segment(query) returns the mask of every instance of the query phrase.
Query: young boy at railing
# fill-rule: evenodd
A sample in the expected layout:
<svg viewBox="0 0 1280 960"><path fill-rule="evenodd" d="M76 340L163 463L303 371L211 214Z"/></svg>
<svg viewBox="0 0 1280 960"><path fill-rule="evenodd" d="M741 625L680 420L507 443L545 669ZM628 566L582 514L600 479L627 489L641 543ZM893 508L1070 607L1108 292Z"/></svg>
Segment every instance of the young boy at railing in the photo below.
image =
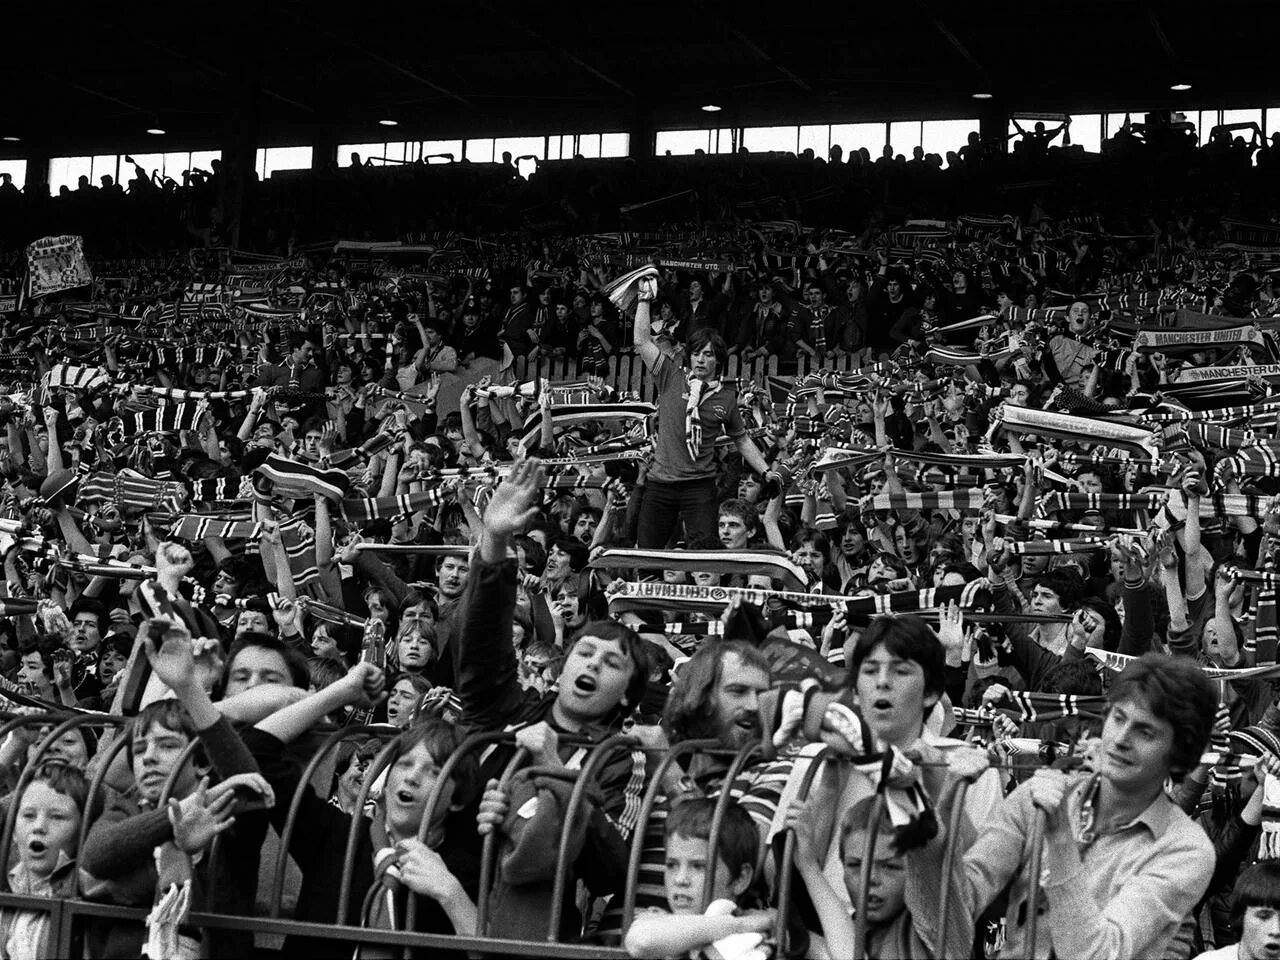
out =
<svg viewBox="0 0 1280 960"><path fill-rule="evenodd" d="M381 670L368 662L352 667L343 679L266 718L242 734L281 802L270 813L273 825L283 833L292 797L301 788L302 798L288 849L303 874L296 920L392 929L404 927L408 891L420 895L415 924L417 932L474 935L476 927L475 895L478 882L479 850L474 801L479 786L475 755L464 756L447 785L423 843L417 839L428 801L443 766L463 739L455 727L435 719L422 720L403 734L400 754L386 772L385 786L370 818L364 817L357 836L346 916L336 917L352 816L317 795L311 786L300 783L301 769L284 757L284 748L329 715L350 706L366 705L381 696L385 680ZM288 956L351 958L354 949L348 941L289 937L284 950ZM389 948L361 946L356 955L362 957L396 955Z"/></svg>
<svg viewBox="0 0 1280 960"><path fill-rule="evenodd" d="M1233 921L1240 931L1240 942L1200 954L1195 960L1275 960L1280 957L1280 860L1263 860L1243 871L1237 880L1232 898Z"/></svg>
<svg viewBox="0 0 1280 960"><path fill-rule="evenodd" d="M57 761L45 761L20 796L14 831L14 846L19 861L8 872L9 887L13 893L48 897L52 899L73 897L75 892L75 864L81 823L89 790L81 771ZM0 912L0 957L4 960L34 960L48 956L49 912L6 908Z"/></svg>
<svg viewBox="0 0 1280 960"><path fill-rule="evenodd" d="M961 778L976 778L987 766L979 751L961 750L949 758L951 774L934 810L941 832L908 848L896 834L887 810L879 822L867 888L863 889L862 875L873 797L864 797L846 810L839 823L838 850L843 869L844 888L854 912L848 911L823 872L821 839L827 834L818 825L837 811L834 794L820 788L788 811L787 826L796 832L795 864L821 922L823 935L811 939L808 957L841 958L856 956L855 913L865 904L867 927L867 957L871 960L909 960L913 958L969 956L974 930L956 886L962 881L961 856L974 837L974 826L962 816L959 836L950 839L945 832ZM941 874L947 844L955 845L956 856L950 878ZM946 919L938 915L940 896L944 883L952 887Z"/></svg>
<svg viewBox="0 0 1280 960"><path fill-rule="evenodd" d="M759 839L755 825L746 811L735 803L728 806L720 829L713 880L706 913L698 912L708 865L710 831L717 801L698 797L677 804L665 820L665 884L669 913L654 907L637 915L625 937L624 946L633 957L644 958L723 956L713 946L727 937L746 935L735 945L742 956L772 930L775 912L751 908Z"/></svg>
<svg viewBox="0 0 1280 960"><path fill-rule="evenodd" d="M104 811L89 830L80 863L87 897L128 906L150 906L158 882L154 850L171 842L179 852L203 861L207 873L207 851L214 838L234 825L237 795L269 805L274 799L245 745L210 700L195 665L192 638L182 629L151 620L142 627L148 633L141 641L153 673L178 697L148 704L125 729L127 757L135 783L123 793L109 789ZM141 928L135 924L110 924L90 935L95 957L137 956L141 946ZM196 755L179 769L179 761L193 738L201 742ZM166 807L160 804L165 784L178 771ZM223 858L220 870L231 870L231 856ZM212 877L206 878L209 891L218 890ZM221 781L210 787L210 773L216 774Z"/></svg>

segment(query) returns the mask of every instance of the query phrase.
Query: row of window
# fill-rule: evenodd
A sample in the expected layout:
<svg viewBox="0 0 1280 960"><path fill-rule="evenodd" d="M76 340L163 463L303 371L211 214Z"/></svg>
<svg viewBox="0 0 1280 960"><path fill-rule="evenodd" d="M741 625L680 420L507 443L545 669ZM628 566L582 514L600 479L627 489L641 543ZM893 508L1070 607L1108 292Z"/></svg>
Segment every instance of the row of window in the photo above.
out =
<svg viewBox="0 0 1280 960"><path fill-rule="evenodd" d="M965 144L968 134L979 129L977 118L657 131L655 146L657 155L730 154L743 147L754 153L777 151L799 154L810 148L817 157L828 157L832 146L839 145L845 153L865 147L875 159L887 144L908 157L918 145L927 153L945 154ZM579 156L590 159L626 157L629 152L629 134L605 132L542 136L343 144L337 148L340 166L351 163L353 153L379 164L412 162L445 163L466 160L483 163L500 162L504 153L510 153L526 177L533 165L526 159L557 160ZM136 177L135 167L121 154L80 157L59 157L50 159L49 179L51 191L56 194L63 185L74 190L81 175L98 187L104 174L123 185ZM1214 125L1254 122L1267 136L1280 131L1280 107L1267 108L1186 110L1181 117L1192 124L1203 143ZM131 155L148 176L169 177L180 182L184 169L209 169L211 161L221 156L220 151L182 151ZM1116 134L1128 113L1074 115L1069 132L1070 142L1089 152L1100 152L1103 140ZM312 146L258 148L255 166L258 176L264 180L277 171L312 167ZM25 182L26 160L0 160L0 174L8 173L19 187ZM1142 112L1134 112L1132 119L1139 123Z"/></svg>
<svg viewBox="0 0 1280 960"><path fill-rule="evenodd" d="M743 147L754 153L777 151L798 154L810 148L816 157L828 157L832 146L839 145L845 154L865 147L874 159L880 157L885 146L892 145L895 153L910 157L916 147L941 156L964 145L969 133L979 130L979 119L967 119L702 129L657 131L655 147L657 155L730 154ZM1280 107L1271 108L1186 110L1181 117L1193 125L1202 144L1206 139L1215 125L1256 122L1266 137L1280 131ZM1073 116L1069 134L1071 144L1081 146L1087 152L1100 153L1103 140L1114 135L1129 115L1135 123L1142 123L1142 110L1130 115L1123 112ZM1034 121L1026 121L1021 125L1029 130ZM1058 124L1049 121L1045 126L1051 130Z"/></svg>
<svg viewBox="0 0 1280 960"><path fill-rule="evenodd" d="M429 163L445 163L466 160L481 163L500 162L504 153L510 153L513 161L526 156L541 160L570 159L577 156L589 159L626 157L629 150L629 135L625 133L583 133L545 136L372 143L344 144L338 146L339 164L346 165L352 161L352 154L358 154L362 162L372 159L377 163L400 163L424 160Z"/></svg>
<svg viewBox="0 0 1280 960"><path fill-rule="evenodd" d="M92 186L100 187L104 176L110 176L115 183L124 186L137 177L139 168L150 178L162 179L167 177L181 183L184 171L195 169L209 171L213 160L221 158L221 151L183 151L164 153L50 158L49 181L51 192L55 194L64 186L74 191L81 176L87 177ZM259 177L265 179L278 170L310 168L312 161L312 146L296 146L276 148L261 148L257 151L255 168ZM25 177L26 161L0 161L0 173L11 172L15 182L21 184Z"/></svg>

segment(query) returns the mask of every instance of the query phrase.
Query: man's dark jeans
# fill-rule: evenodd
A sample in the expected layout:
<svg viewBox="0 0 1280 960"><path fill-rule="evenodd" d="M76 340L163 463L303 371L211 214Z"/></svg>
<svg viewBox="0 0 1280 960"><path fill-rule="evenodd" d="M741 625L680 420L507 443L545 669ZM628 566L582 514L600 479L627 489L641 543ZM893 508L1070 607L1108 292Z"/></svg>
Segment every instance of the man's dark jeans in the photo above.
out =
<svg viewBox="0 0 1280 960"><path fill-rule="evenodd" d="M650 479L646 481L639 514L637 546L642 549L664 549L683 525L683 541L688 549L713 549L719 545L717 531L718 509L716 480L712 478L672 482Z"/></svg>

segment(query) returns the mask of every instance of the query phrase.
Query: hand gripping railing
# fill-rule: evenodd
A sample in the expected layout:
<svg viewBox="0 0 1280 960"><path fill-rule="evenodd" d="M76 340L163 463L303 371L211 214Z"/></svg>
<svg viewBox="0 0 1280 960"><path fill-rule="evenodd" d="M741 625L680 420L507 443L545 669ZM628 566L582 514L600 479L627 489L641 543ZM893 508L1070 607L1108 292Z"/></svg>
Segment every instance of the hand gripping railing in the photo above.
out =
<svg viewBox="0 0 1280 960"><path fill-rule="evenodd" d="M955 791L948 824L942 863L941 886L939 897L937 942L933 951L936 960L948 960L944 953L945 932L947 928L955 856L961 827L965 814L965 804L970 783L968 779L962 779L958 784Z"/></svg>
<svg viewBox="0 0 1280 960"><path fill-rule="evenodd" d="M860 893L859 902L856 906L854 942L854 960L868 960L868 928L867 903L874 864L878 836L886 805L886 799L883 792L877 791L874 797L866 830L866 837L862 862L860 868Z"/></svg>
<svg viewBox="0 0 1280 960"><path fill-rule="evenodd" d="M346 845L335 920L336 924L345 924L348 912L354 869L356 847L361 829L368 829L367 821L360 815L366 804L373 784L382 772L398 757L404 737L399 736L389 742L379 753L366 772L361 788L357 796Z"/></svg>
<svg viewBox="0 0 1280 960"><path fill-rule="evenodd" d="M774 935L776 953L780 956L787 956L787 924L790 912L793 867L795 852L795 833L793 829L786 829L782 857L777 880L777 910L775 918ZM807 799L814 780L828 758L830 752L829 748L825 748L813 757L798 786L796 801L801 803Z"/></svg>
<svg viewBox="0 0 1280 960"><path fill-rule="evenodd" d="M273 872L273 887L269 901L268 917L274 919L279 917L285 884L291 840L303 799L316 772L331 752L344 742L358 738L393 738L400 733L400 729L383 724L339 729L325 739L307 765L293 794L288 812L280 834L280 849ZM359 817L360 809L353 814Z"/></svg>
<svg viewBox="0 0 1280 960"><path fill-rule="evenodd" d="M733 785L742 771L761 751L762 745L757 741L745 745L738 751L725 774L721 790L713 814L708 842L707 859L707 867L699 900L699 913L704 913L709 905L717 871L719 838L725 816L730 805L734 802Z"/></svg>
<svg viewBox="0 0 1280 960"><path fill-rule="evenodd" d="M445 789L458 765L464 757L480 748L502 743L514 743L514 734L506 731L491 731L473 734L464 739L446 760L439 772L425 805L423 818L418 831L418 840L424 843L428 841L431 827L443 798ZM418 901L417 895L410 895L406 907L404 929L411 931L415 930ZM487 889L482 886L480 893L483 897Z"/></svg>
<svg viewBox="0 0 1280 960"><path fill-rule="evenodd" d="M720 748L720 743L717 739L685 740L672 746L662 758L646 789L632 836L623 907L622 930L624 934L630 927L634 919L638 879L643 857L646 834L653 809L661 792L663 779L673 763L683 757Z"/></svg>
<svg viewBox="0 0 1280 960"><path fill-rule="evenodd" d="M609 756L620 748L632 749L639 746L639 742L633 737L623 734L615 734L602 741L594 749L580 771L565 812L558 853L546 939L553 942L558 940L569 868L569 851L579 815L589 788L597 777L600 769Z"/></svg>
<svg viewBox="0 0 1280 960"><path fill-rule="evenodd" d="M489 904L497 851L500 829L496 827L485 835L482 847L477 908L477 934L482 937L487 935L489 916ZM531 759L531 751L519 746L506 765L498 781L498 788L509 796L511 782L519 768Z"/></svg>

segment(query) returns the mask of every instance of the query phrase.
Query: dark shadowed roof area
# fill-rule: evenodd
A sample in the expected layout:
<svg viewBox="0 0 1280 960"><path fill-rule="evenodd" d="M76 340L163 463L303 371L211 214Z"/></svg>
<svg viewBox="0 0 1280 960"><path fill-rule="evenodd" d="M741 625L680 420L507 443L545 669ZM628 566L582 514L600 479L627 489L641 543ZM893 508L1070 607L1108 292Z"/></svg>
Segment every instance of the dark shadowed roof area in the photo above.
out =
<svg viewBox="0 0 1280 960"><path fill-rule="evenodd" d="M1228 107L1280 103L1280 72L1274 67L1274 44L1280 32L1280 3L1220 0L1211 3L1068 0L956 2L901 0L885 3L746 2L512 3L499 0L426 0L422 2L178 2L9 4L0 23L0 133L50 151L128 146L146 126L161 125L178 143L220 142L231 127L256 119L262 143L310 142L320 130L338 141L382 138L376 119L395 118L405 139L452 135L702 126L701 103L721 104L725 125L975 115L972 92L991 92L1011 110L1120 110L1153 106ZM1191 93L1172 94L1169 85L1180 81L1194 84Z"/></svg>

